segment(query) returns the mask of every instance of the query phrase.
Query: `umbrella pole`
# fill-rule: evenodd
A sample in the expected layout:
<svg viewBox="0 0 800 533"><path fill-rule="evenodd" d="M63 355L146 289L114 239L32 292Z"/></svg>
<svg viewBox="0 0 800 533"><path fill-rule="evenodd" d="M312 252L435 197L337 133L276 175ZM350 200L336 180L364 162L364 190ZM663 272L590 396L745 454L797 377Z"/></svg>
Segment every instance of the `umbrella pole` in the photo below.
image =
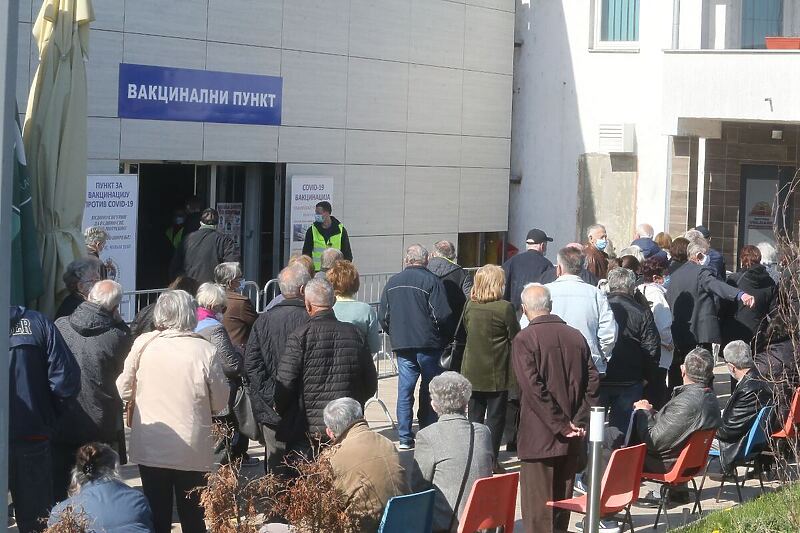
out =
<svg viewBox="0 0 800 533"><path fill-rule="evenodd" d="M12 188L14 156L16 100L16 83L18 36L18 0L0 0L0 50L6 50L6 54L0 54L0 87L2 91L0 110L0 228L5 228L0 233L0 272L4 272L7 279L0 283L0 324L9 324L10 289L8 284L11 265L11 232L7 230L11 225ZM8 520L8 450L9 394L0 394L0 528L5 528ZM8 391L9 381L8 355L5 362L0 363L0 391ZM8 354L9 337L5 334L0 336L0 354Z"/></svg>

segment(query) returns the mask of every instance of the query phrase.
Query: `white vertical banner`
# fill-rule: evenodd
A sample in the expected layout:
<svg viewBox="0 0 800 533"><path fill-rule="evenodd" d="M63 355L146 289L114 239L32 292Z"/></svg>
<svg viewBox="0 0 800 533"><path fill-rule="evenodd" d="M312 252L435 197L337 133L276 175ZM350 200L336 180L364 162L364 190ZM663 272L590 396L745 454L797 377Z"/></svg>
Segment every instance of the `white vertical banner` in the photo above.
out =
<svg viewBox="0 0 800 533"><path fill-rule="evenodd" d="M314 222L316 204L322 201L326 201L333 204L333 193L334 181L332 177L326 176L308 176L296 175L292 177L291 217L290 221L291 227L290 256L302 253L305 236L308 229Z"/></svg>
<svg viewBox="0 0 800 533"><path fill-rule="evenodd" d="M100 226L108 233L108 240L99 258L107 265L108 277L120 283L126 292L136 290L138 195L138 174L116 174L114 175L89 175L87 181L87 195L83 218L82 229L94 226ZM133 306L128 305L128 297L124 297L120 307L123 319L127 321L133 320L133 316L125 316Z"/></svg>

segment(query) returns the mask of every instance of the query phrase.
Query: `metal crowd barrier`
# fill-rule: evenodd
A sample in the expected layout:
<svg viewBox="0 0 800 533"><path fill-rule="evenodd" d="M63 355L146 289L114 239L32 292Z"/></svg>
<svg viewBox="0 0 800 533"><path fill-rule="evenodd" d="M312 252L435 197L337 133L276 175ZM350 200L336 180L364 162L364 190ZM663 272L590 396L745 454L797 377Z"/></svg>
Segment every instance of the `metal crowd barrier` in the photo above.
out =
<svg viewBox="0 0 800 533"><path fill-rule="evenodd" d="M161 289L156 289L132 291L123 292L123 294L120 305L120 314L125 321L130 324L141 309L151 304L155 303L160 295L168 289L163 288Z"/></svg>

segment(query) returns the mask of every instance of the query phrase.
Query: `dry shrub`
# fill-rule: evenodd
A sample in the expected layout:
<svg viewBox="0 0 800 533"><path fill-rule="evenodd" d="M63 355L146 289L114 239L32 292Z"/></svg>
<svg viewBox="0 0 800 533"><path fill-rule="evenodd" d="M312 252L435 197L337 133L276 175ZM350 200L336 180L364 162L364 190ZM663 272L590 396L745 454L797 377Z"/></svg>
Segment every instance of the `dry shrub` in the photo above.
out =
<svg viewBox="0 0 800 533"><path fill-rule="evenodd" d="M272 473L252 481L240 473L240 460L221 467L217 471L207 475L207 485L199 490L201 503L204 507L206 521L212 533L256 533L272 519L284 519L300 533L356 533L359 529L360 516L347 508L347 497L335 487L333 470L329 461L323 454L313 460L299 459L288 465L297 473L290 481Z"/></svg>
<svg viewBox="0 0 800 533"><path fill-rule="evenodd" d="M44 530L44 533L88 533L90 524L88 518L82 508L78 512L71 506L67 506L61 514L58 521Z"/></svg>

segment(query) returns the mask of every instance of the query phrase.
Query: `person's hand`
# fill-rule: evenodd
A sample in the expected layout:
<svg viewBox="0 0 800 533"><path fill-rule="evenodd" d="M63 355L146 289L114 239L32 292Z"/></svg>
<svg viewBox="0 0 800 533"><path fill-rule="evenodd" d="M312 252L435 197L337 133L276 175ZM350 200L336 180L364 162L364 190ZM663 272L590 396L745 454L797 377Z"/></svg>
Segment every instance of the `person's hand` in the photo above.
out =
<svg viewBox="0 0 800 533"><path fill-rule="evenodd" d="M647 400L643 399L638 401L633 404L634 410L652 410L653 408L652 404Z"/></svg>
<svg viewBox="0 0 800 533"><path fill-rule="evenodd" d="M741 300L744 305L752 309L755 305L755 297L749 294L745 293L741 295Z"/></svg>
<svg viewBox="0 0 800 533"><path fill-rule="evenodd" d="M582 437L585 435L585 429L574 425L572 422L569 422L568 426L565 426L561 431L561 435L567 438L571 438Z"/></svg>
<svg viewBox="0 0 800 533"><path fill-rule="evenodd" d="M669 351L673 351L674 349L674 345L672 344L662 344L661 346L665 349Z"/></svg>

